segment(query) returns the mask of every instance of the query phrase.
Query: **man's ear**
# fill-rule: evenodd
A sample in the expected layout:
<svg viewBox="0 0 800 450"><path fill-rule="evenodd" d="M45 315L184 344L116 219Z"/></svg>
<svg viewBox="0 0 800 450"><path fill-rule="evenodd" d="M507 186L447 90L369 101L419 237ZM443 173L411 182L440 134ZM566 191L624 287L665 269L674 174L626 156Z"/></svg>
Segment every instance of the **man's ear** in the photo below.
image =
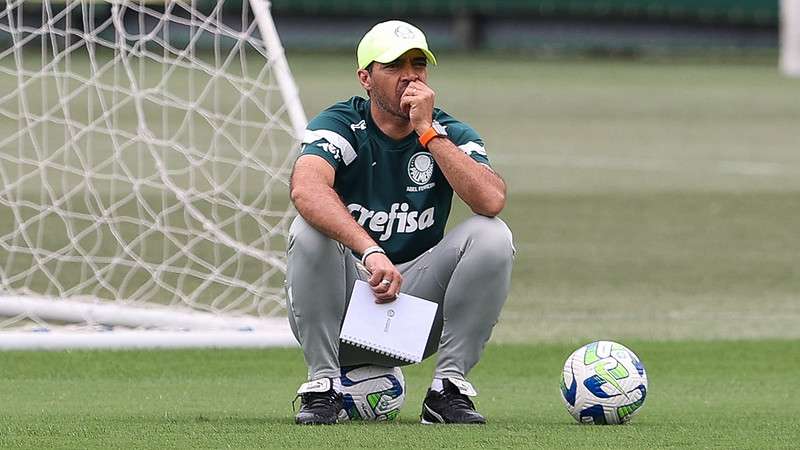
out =
<svg viewBox="0 0 800 450"><path fill-rule="evenodd" d="M365 69L359 69L357 72L357 76L362 87L363 88L368 91L371 89L371 76L370 72Z"/></svg>

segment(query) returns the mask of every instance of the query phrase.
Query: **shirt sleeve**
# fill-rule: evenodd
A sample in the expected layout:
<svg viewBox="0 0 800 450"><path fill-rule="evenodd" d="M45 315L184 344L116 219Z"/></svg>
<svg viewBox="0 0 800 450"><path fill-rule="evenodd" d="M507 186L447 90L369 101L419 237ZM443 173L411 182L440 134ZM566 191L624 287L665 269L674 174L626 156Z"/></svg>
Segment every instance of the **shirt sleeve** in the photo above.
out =
<svg viewBox="0 0 800 450"><path fill-rule="evenodd" d="M325 159L336 171L342 164L348 165L355 159L356 153L353 144L355 140L353 133L349 126L333 111L328 110L321 113L310 121L304 133L300 149L300 155L316 155Z"/></svg>
<svg viewBox="0 0 800 450"><path fill-rule="evenodd" d="M491 167L484 143L479 134L471 127L464 123L448 117L443 117L440 123L445 126L450 140L461 150L477 162Z"/></svg>

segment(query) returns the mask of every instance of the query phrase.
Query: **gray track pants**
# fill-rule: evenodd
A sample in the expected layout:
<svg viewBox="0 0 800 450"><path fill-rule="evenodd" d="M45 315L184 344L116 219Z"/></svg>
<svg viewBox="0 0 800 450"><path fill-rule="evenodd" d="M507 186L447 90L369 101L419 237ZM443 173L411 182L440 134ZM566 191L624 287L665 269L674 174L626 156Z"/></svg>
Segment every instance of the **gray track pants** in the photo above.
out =
<svg viewBox="0 0 800 450"><path fill-rule="evenodd" d="M396 266L403 276L402 292L436 302L440 305L425 351L425 358L439 351L435 378L464 378L479 359L508 294L514 252L511 232L502 220L475 215L455 227L434 247L413 260ZM356 269L356 259L350 250L319 232L298 216L291 225L288 250L287 293L290 325L303 350L311 380L326 377L339 377L339 367L361 364L400 366L408 363L340 342L338 337L355 279L366 277Z"/></svg>

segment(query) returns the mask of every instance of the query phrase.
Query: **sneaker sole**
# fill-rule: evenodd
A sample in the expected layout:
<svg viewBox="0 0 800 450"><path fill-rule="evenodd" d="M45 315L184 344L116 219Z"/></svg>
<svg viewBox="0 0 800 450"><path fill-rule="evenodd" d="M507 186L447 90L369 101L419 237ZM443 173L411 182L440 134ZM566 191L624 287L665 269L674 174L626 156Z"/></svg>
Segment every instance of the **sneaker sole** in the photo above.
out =
<svg viewBox="0 0 800 450"><path fill-rule="evenodd" d="M426 405L423 404L423 413L420 417L420 423L425 425L448 424L452 423L453 424L478 425L485 425L486 421L461 422L459 423L446 422L440 415L433 411ZM426 412L432 416L436 419L439 421L432 421L426 420L425 416Z"/></svg>
<svg viewBox="0 0 800 450"><path fill-rule="evenodd" d="M434 411L427 405L423 403L423 412L420 416L421 422L423 424L429 425L441 423L446 423L441 415L440 415ZM430 421L425 419L426 414L430 415L435 421Z"/></svg>

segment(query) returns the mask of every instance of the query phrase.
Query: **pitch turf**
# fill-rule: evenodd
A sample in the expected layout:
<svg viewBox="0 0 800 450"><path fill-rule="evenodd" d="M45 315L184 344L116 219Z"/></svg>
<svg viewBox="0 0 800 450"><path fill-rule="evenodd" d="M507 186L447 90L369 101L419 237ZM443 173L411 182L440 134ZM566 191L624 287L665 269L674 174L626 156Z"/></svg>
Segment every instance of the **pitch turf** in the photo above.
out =
<svg viewBox="0 0 800 450"><path fill-rule="evenodd" d="M492 345L471 377L481 392L476 404L489 420L487 427L418 425L419 407L432 369L431 361L404 370L409 394L398 423L352 423L330 427L299 427L292 423L291 397L306 371L298 350L114 352L0 353L0 447L55 448L238 448L286 446L306 448L399 447L429 448L480 447L602 448L795 448L800 437L800 408L794 386L800 367L799 341L720 342L627 342L643 359L649 374L650 390L644 407L628 426L588 426L575 424L561 403L558 387L561 366L575 346L558 344Z"/></svg>

